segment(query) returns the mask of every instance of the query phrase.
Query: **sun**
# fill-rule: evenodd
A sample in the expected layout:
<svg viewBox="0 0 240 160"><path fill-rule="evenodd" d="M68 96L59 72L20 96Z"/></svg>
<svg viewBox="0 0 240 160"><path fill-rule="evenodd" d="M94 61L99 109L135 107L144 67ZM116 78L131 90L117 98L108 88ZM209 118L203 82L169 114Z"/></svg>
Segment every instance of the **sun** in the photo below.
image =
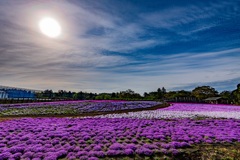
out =
<svg viewBox="0 0 240 160"><path fill-rule="evenodd" d="M42 18L39 22L39 27L42 33L47 36L51 38L55 38L61 35L62 30L60 25L57 20L54 19L50 17L44 17L46 18Z"/></svg>

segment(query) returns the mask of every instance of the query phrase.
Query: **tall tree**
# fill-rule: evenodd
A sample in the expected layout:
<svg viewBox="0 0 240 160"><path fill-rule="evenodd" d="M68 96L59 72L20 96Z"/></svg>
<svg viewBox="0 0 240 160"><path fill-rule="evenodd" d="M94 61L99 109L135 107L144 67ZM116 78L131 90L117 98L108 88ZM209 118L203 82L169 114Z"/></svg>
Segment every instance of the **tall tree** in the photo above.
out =
<svg viewBox="0 0 240 160"><path fill-rule="evenodd" d="M45 92L44 90L42 95L43 97L41 98L46 98L50 99L53 98L53 91L51 90L45 90Z"/></svg>
<svg viewBox="0 0 240 160"><path fill-rule="evenodd" d="M190 91L180 90L181 91L176 91L176 96L179 97L190 97L191 96L191 92Z"/></svg>
<svg viewBox="0 0 240 160"><path fill-rule="evenodd" d="M231 97L232 92L230 91L223 91L219 94L220 96L221 97L228 100L229 103L232 99L232 95Z"/></svg>
<svg viewBox="0 0 240 160"><path fill-rule="evenodd" d="M111 93L111 98L114 99L116 98L116 93L114 92Z"/></svg>
<svg viewBox="0 0 240 160"><path fill-rule="evenodd" d="M158 99L162 99L163 97L163 93L161 88L158 88L157 91L157 97L156 98Z"/></svg>
<svg viewBox="0 0 240 160"><path fill-rule="evenodd" d="M111 94L107 93L101 93L95 97L95 99L100 100L110 100L111 98Z"/></svg>
<svg viewBox="0 0 240 160"><path fill-rule="evenodd" d="M165 94L168 92L166 90L163 86L162 88L162 93Z"/></svg>
<svg viewBox="0 0 240 160"><path fill-rule="evenodd" d="M216 89L209 86L200 86L202 87L197 87L193 90L192 91L192 95L196 97L197 99L201 100L211 97L217 96L218 94L219 93L215 90Z"/></svg>
<svg viewBox="0 0 240 160"><path fill-rule="evenodd" d="M144 98L147 98L149 95L147 92L144 92Z"/></svg>
<svg viewBox="0 0 240 160"><path fill-rule="evenodd" d="M77 93L76 98L79 100L84 100L85 98L85 94L81 91Z"/></svg>
<svg viewBox="0 0 240 160"><path fill-rule="evenodd" d="M240 105L240 82L237 86L237 89L232 92L233 103L239 105Z"/></svg>
<svg viewBox="0 0 240 160"><path fill-rule="evenodd" d="M179 94L175 91L170 91L165 94L165 98L168 100L174 100L178 95Z"/></svg>

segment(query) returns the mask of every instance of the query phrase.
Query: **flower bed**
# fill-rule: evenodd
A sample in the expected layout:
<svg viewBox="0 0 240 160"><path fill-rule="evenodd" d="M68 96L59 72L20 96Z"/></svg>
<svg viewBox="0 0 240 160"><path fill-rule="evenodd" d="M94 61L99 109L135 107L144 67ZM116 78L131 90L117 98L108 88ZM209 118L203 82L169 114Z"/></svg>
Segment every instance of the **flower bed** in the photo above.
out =
<svg viewBox="0 0 240 160"><path fill-rule="evenodd" d="M220 105L200 104L193 104L175 103L170 106L169 107L156 110L148 111L133 112L117 114L111 114L98 116L96 117L103 118L130 118L147 119L151 119L180 118L231 118L240 119L240 106L224 105Z"/></svg>
<svg viewBox="0 0 240 160"><path fill-rule="evenodd" d="M223 112L240 112L240 106L231 105L217 104L202 104L180 103L172 103L172 105L167 108L162 109L160 110L173 111L194 111L201 112L199 111L210 112L216 112L214 111Z"/></svg>
<svg viewBox="0 0 240 160"><path fill-rule="evenodd" d="M25 115L55 115L74 114L90 113L95 112L109 112L126 110L141 109L148 108L161 104L160 102L148 101L67 101L63 102L51 102L37 103L19 104L1 105L0 108L0 115L4 116Z"/></svg>
<svg viewBox="0 0 240 160"><path fill-rule="evenodd" d="M186 148L191 147L197 144L226 143L240 143L240 120L231 119L219 120L198 120L184 119L162 120L120 119L114 119L96 118L88 119L66 118L25 118L23 119L5 121L0 123L0 159L47 159L82 159L95 159L107 157L124 156L153 156L161 154L166 154L177 155L181 148Z"/></svg>

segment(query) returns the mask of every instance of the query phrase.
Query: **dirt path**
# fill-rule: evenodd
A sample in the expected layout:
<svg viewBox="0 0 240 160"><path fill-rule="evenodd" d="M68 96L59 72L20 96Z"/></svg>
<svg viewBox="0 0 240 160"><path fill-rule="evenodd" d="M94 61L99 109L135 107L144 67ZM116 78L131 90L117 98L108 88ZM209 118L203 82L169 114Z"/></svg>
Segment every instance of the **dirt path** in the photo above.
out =
<svg viewBox="0 0 240 160"><path fill-rule="evenodd" d="M10 120L15 118L8 118L0 117L0 122L1 122L5 121Z"/></svg>

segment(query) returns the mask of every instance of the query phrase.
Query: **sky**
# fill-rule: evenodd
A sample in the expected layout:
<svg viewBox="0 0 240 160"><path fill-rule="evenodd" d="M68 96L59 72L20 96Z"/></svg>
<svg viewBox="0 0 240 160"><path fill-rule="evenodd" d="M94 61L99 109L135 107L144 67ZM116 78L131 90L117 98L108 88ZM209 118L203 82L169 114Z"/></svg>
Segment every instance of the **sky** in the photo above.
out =
<svg viewBox="0 0 240 160"><path fill-rule="evenodd" d="M209 85L220 91L235 89L240 80L240 0L203 0L199 1L193 0L153 0L149 1L143 0L29 0L0 0L0 85L43 90L45 89L60 90L83 91L100 93L105 92L109 93L131 89L139 93L154 91L163 86L168 90L191 90L198 86ZM62 33L58 38L51 38L42 34L39 28L39 21L45 17L53 18L61 25Z"/></svg>

